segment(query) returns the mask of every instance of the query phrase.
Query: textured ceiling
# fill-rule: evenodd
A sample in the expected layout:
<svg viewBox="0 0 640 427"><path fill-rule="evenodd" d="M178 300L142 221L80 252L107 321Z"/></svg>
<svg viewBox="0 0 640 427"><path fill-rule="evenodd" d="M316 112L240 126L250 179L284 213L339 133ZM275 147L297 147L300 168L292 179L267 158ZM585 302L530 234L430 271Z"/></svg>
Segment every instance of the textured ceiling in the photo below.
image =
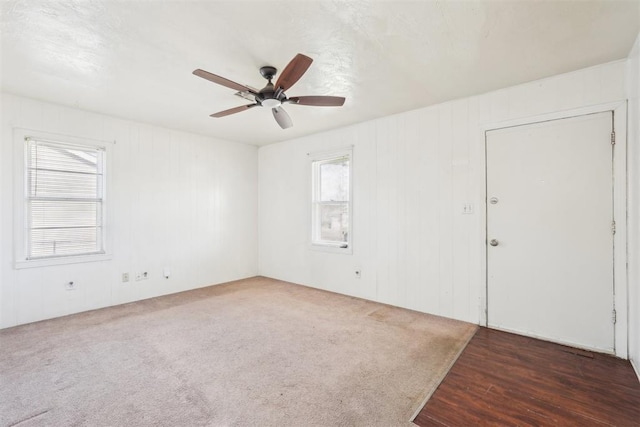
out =
<svg viewBox="0 0 640 427"><path fill-rule="evenodd" d="M267 144L475 94L626 57L640 28L640 2L636 1L341 1L1 1L1 89L7 92L153 124L256 145ZM231 116L215 119L208 114L248 103L229 89L191 75L192 70L200 68L259 89L267 82L258 73L259 66L272 65L281 70L298 51L315 59L313 65L287 95L334 95L347 97L345 107L313 107L286 105L295 126L286 130L280 129L267 108L256 108Z"/></svg>

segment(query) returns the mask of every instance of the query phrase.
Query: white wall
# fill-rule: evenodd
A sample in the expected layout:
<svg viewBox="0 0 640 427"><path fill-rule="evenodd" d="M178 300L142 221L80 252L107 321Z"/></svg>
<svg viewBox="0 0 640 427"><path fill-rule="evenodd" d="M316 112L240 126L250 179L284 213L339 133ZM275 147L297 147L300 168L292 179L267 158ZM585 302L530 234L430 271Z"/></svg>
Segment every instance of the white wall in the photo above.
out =
<svg viewBox="0 0 640 427"><path fill-rule="evenodd" d="M388 117L317 135L260 148L221 141L5 94L1 94L0 109L0 328L199 287L259 274L476 323L482 318L484 224L479 213L483 206L483 144L481 127L485 124L629 98L629 251L630 358L639 372L640 360L640 196L640 35L627 61L610 63L482 95ZM113 258L109 261L17 270L13 268L13 127L112 141L113 173L110 191L112 216ZM307 153L354 145L354 255L315 252L309 248L309 178ZM150 280L134 282L135 271L149 271ZM473 203L474 215L462 215L462 204ZM79 289L66 292L64 284L73 279ZM169 267L173 275L168 280L161 277L163 267ZM129 272L133 280L121 283L121 273ZM355 279L354 270L362 270L362 279Z"/></svg>
<svg viewBox="0 0 640 427"><path fill-rule="evenodd" d="M618 61L482 95L388 117L313 136L260 148L226 142L3 94L0 106L0 328L261 274L285 280L477 323L480 319L484 286L483 269L484 225L479 211L483 208L483 124L604 103L629 98L630 163L638 164L640 103L639 41L627 61ZM113 259L102 262L17 270L13 268L13 127L105 140L116 140L112 147L113 179L110 190L113 219ZM354 255L330 254L309 249L309 171L306 153L354 145ZM638 289L640 254L637 239L630 241L630 355L637 367L640 360L640 293ZM640 186L639 168L630 168L630 236L638 236L640 212L635 194ZM122 272L150 271L148 281L121 283ZM474 215L462 215L462 205L468 202L474 204ZM64 284L73 279L79 289L66 292ZM161 277L163 267L170 267L173 276L167 280ZM355 279L354 270L362 270L362 279ZM259 177L259 212L256 200ZM625 70L630 84L625 88Z"/></svg>
<svg viewBox="0 0 640 427"><path fill-rule="evenodd" d="M5 327L253 276L257 274L257 147L213 139L49 104L7 94L1 94L0 153L0 326ZM107 261L14 270L12 241L13 213L12 204L15 144L12 137L14 127L117 142L110 147L112 179L108 193L112 218L113 258ZM151 277L145 281L134 281L135 271L148 271ZM63 285L73 280L79 289L67 291ZM122 284L120 275L128 271L132 281ZM163 279L162 273L164 267L171 268L171 278Z"/></svg>
<svg viewBox="0 0 640 427"><path fill-rule="evenodd" d="M263 147L259 151L259 271L262 275L476 323L482 319L481 310L485 286L483 260L484 242L484 224L480 213L484 208L484 141L481 127L486 124L627 99L624 85L626 61L618 61L558 76L372 121L325 133ZM353 256L313 251L309 245L309 168L306 153L348 146L354 145L354 202ZM471 215L462 215L463 203L471 203L476 211ZM356 279L353 271L362 269L362 279Z"/></svg>
<svg viewBox="0 0 640 427"><path fill-rule="evenodd" d="M640 64L640 33L628 58L626 79L627 83L628 103L628 132L629 147L628 151L629 177L629 246L629 348L630 358L640 379L640 195Z"/></svg>

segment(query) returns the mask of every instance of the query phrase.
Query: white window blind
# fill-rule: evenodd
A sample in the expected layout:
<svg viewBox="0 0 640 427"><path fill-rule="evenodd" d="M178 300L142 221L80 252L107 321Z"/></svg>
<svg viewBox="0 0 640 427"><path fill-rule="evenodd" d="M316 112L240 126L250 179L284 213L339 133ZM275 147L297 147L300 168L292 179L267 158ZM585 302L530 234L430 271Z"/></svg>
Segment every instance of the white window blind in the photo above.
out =
<svg viewBox="0 0 640 427"><path fill-rule="evenodd" d="M26 145L25 209L26 217L26 259L34 259L104 253L103 223L104 181L105 157L103 148L77 145L26 138Z"/></svg>
<svg viewBox="0 0 640 427"><path fill-rule="evenodd" d="M348 248L350 239L350 154L345 154L338 156L314 161L312 165L313 173L313 208L312 240L313 244Z"/></svg>

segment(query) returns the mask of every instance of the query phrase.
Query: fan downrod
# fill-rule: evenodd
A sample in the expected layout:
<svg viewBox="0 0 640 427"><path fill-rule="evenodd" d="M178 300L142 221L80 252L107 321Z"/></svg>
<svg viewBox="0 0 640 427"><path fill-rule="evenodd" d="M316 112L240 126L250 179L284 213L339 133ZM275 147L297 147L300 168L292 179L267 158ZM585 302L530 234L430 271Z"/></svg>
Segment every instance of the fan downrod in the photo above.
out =
<svg viewBox="0 0 640 427"><path fill-rule="evenodd" d="M272 80L277 72L276 68L272 66L264 66L260 68L260 74L266 79L270 81Z"/></svg>

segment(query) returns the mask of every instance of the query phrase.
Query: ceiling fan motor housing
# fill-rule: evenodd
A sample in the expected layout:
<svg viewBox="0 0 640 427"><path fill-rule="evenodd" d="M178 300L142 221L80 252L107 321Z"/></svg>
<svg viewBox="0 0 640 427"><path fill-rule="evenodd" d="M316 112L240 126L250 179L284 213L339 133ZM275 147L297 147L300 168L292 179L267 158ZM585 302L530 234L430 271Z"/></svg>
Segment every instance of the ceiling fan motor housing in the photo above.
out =
<svg viewBox="0 0 640 427"><path fill-rule="evenodd" d="M268 107L272 107L277 106L284 102L287 98L283 90L280 89L276 89L271 81L277 72L277 68L270 66L264 66L260 68L260 72L263 77L268 80L268 84L255 95L255 99L258 104Z"/></svg>

